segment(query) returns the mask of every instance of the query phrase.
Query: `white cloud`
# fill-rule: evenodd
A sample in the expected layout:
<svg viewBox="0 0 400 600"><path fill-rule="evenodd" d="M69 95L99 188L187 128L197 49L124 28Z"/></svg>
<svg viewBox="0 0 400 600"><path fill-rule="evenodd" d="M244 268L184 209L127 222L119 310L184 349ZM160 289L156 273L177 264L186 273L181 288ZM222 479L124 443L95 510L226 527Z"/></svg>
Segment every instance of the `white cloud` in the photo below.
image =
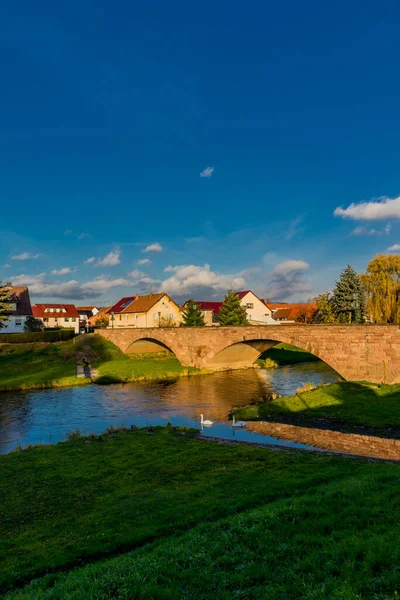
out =
<svg viewBox="0 0 400 600"><path fill-rule="evenodd" d="M94 262L95 261L95 257L91 257L87 259L84 262L84 264L90 264Z"/></svg>
<svg viewBox="0 0 400 600"><path fill-rule="evenodd" d="M301 260L286 260L276 265L267 278L267 291L266 296L278 301L289 300L296 300L303 299L305 295L309 296L312 291L310 283L305 279L304 274L309 268L309 264Z"/></svg>
<svg viewBox="0 0 400 600"><path fill-rule="evenodd" d="M147 258L143 259L141 259L137 261L138 266L139 265L143 265L150 264L151 262L151 260Z"/></svg>
<svg viewBox="0 0 400 600"><path fill-rule="evenodd" d="M371 236L375 235L379 236L383 235L387 235L389 234L391 229L391 225L388 223L385 227L381 229L377 229L361 226L355 228L351 233L355 236L360 236L364 235Z"/></svg>
<svg viewBox="0 0 400 600"><path fill-rule="evenodd" d="M188 265L170 266L166 267L165 272L173 273L173 275L161 283L159 289L173 296L183 299L189 296L193 296L200 300L218 297L218 299L231 287L236 290L242 289L246 284L244 278L238 275L219 274L211 270L210 265L206 264L201 266L195 265Z"/></svg>
<svg viewBox="0 0 400 600"><path fill-rule="evenodd" d="M308 269L310 265L306 262L301 260L286 260L276 265L273 270L271 274L274 275L286 275L295 271L304 271Z"/></svg>
<svg viewBox="0 0 400 600"><path fill-rule="evenodd" d="M385 197L367 202L361 202L357 204L353 203L346 208L340 207L336 208L333 214L346 219L372 221L377 220L396 219L400 218L400 196L393 198L389 198Z"/></svg>
<svg viewBox="0 0 400 600"><path fill-rule="evenodd" d="M137 269L135 269L127 273L127 276L134 279L138 279L144 276L145 276L145 274L144 272Z"/></svg>
<svg viewBox="0 0 400 600"><path fill-rule="evenodd" d="M149 252L154 252L158 253L164 250L160 243L156 242L155 243L149 244L143 251L144 253Z"/></svg>
<svg viewBox="0 0 400 600"><path fill-rule="evenodd" d="M73 231L69 229L67 230L65 230L64 233L65 236L70 235L74 232Z"/></svg>
<svg viewBox="0 0 400 600"><path fill-rule="evenodd" d="M16 255L11 256L11 259L14 260L21 260L36 259L40 257L42 255L39 253L34 255L28 252L23 252L23 253Z"/></svg>
<svg viewBox="0 0 400 600"><path fill-rule="evenodd" d="M71 269L68 267L64 267L66 268L62 268L59 270L55 269L50 272L54 275L63 275L71 273Z"/></svg>
<svg viewBox="0 0 400 600"><path fill-rule="evenodd" d="M7 264L5 264L4 263L3 268L10 268L11 265Z"/></svg>
<svg viewBox="0 0 400 600"><path fill-rule="evenodd" d="M396 252L400 251L400 244L395 244L386 249L389 252Z"/></svg>
<svg viewBox="0 0 400 600"><path fill-rule="evenodd" d="M200 173L200 177L207 178L211 177L215 169L214 167L207 167L202 171Z"/></svg>
<svg viewBox="0 0 400 600"><path fill-rule="evenodd" d="M31 296L69 299L80 300L86 298L98 297L112 288L121 287L132 286L132 282L124 278L111 279L102 275L89 282L80 283L76 280L72 280L64 282L56 282L47 280L45 272L40 274L32 276L28 275L20 275L12 278L13 284L20 285L28 285Z"/></svg>
<svg viewBox="0 0 400 600"><path fill-rule="evenodd" d="M290 222L286 232L285 239L289 240L296 236L300 231L300 227L304 220L304 215L300 215L294 219Z"/></svg>
<svg viewBox="0 0 400 600"><path fill-rule="evenodd" d="M120 256L121 252L119 248L116 248L116 249L107 254L103 259L99 260L96 264L96 266L114 266L120 264Z"/></svg>

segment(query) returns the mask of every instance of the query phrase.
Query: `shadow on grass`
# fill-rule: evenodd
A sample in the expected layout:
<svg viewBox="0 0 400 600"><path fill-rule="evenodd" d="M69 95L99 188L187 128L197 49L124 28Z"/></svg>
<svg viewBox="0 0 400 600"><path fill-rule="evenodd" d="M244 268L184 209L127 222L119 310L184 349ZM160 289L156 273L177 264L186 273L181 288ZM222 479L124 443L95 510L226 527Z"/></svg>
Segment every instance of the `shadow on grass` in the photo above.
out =
<svg viewBox="0 0 400 600"><path fill-rule="evenodd" d="M338 425L356 426L379 430L379 433L400 436L400 385L377 385L361 382L340 382L329 385L322 385L308 392L251 405L235 411L236 418L246 420L271 420L303 424L307 423L316 426L322 425L334 428Z"/></svg>

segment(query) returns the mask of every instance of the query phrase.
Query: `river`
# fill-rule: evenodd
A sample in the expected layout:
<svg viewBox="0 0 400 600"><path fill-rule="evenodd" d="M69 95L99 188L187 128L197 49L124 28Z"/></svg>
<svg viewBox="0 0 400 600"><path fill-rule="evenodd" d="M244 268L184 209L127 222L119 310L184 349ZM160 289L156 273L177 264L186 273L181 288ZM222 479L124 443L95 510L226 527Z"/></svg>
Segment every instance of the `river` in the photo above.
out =
<svg viewBox="0 0 400 600"><path fill-rule="evenodd" d="M214 422L213 426L205 428L202 433L211 436L222 437L302 448L308 446L287 440L281 440L242 429L233 429L227 417L232 408L243 406L260 399L266 398L273 392L284 396L292 393L305 382L318 383L329 383L338 380L338 374L321 361L267 370L251 369L180 378L174 382L118 384L103 386L94 385L25 392L0 392L0 454L8 453L18 445L24 447L30 444L55 443L65 439L68 432L79 430L83 433L100 433L110 426L124 424L128 427L133 424L139 427L154 425L166 425L169 420L174 425L200 427L200 414Z"/></svg>

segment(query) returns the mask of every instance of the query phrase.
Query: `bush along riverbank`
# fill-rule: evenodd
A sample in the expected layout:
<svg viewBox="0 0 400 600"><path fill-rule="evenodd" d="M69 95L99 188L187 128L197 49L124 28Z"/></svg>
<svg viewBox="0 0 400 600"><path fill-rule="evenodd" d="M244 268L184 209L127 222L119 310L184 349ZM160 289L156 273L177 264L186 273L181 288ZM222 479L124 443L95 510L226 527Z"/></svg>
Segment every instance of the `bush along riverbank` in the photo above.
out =
<svg viewBox="0 0 400 600"><path fill-rule="evenodd" d="M162 381L206 372L193 368L183 367L171 353L161 353L157 355L142 357L125 354L112 343L97 335L92 334L80 336L68 341L54 343L0 344L0 391L25 390L90 384L93 380L76 377L78 364L89 363L96 369L98 374L93 381L99 384L142 381Z"/></svg>
<svg viewBox="0 0 400 600"><path fill-rule="evenodd" d="M42 446L0 456L0 555L0 588L7 600L80 600L149 598L254 598L322 600L342 599L351 600L397 600L400 587L400 544L399 470L397 465L298 452L201 441L190 431L168 427L130 431L111 430L100 436L79 437L53 446Z"/></svg>
<svg viewBox="0 0 400 600"><path fill-rule="evenodd" d="M306 384L292 396L271 399L270 401L257 403L235 410L235 418L243 420L268 420L301 425L329 428L344 431L357 432L396 438L400 438L400 385L381 385L362 382L340 382L332 384L314 387L310 384Z"/></svg>

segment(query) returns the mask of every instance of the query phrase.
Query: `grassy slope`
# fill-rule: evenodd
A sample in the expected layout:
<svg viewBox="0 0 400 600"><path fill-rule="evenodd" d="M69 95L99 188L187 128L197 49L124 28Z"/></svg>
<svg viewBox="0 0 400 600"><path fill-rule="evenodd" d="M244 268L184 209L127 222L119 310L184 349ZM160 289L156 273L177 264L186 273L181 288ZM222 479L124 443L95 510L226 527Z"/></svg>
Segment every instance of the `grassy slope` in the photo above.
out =
<svg viewBox="0 0 400 600"><path fill-rule="evenodd" d="M316 356L291 345L284 343L280 343L262 354L258 360L262 362L258 364L263 364L267 358L272 360L279 366L298 364L300 363L317 361L320 360Z"/></svg>
<svg viewBox="0 0 400 600"><path fill-rule="evenodd" d="M398 543L400 532L399 466L343 459L339 457L279 452L256 447L221 445L180 437L164 429L151 436L145 431L123 433L88 444L81 440L28 450L0 457L1 484L0 511L3 516L0 522L0 578L3 586L29 580L46 572L69 567L83 559L93 559L137 547L134 551L63 573L52 573L7 597L36 600L122 598L199 598L340 599L348 600L396 598L394 591L400 589L400 547Z"/></svg>
<svg viewBox="0 0 400 600"><path fill-rule="evenodd" d="M374 428L400 427L400 385L375 385L366 383L340 382L324 386L320 386L311 391L292 396L281 398L236 410L235 414L238 419L253 420L276 414L290 415L301 418L320 417L338 419L354 425L363 425Z"/></svg>
<svg viewBox="0 0 400 600"><path fill-rule="evenodd" d="M75 344L73 339L69 341L49 344L37 343L0 345L0 390L27 389L85 384L84 380L76 378Z"/></svg>
<svg viewBox="0 0 400 600"><path fill-rule="evenodd" d="M78 360L84 356L98 369L99 375L95 383L106 383L134 381L140 379L167 379L190 373L198 372L194 368L184 368L175 357L169 357L149 359L141 359L130 357L122 352L113 344L97 335L85 335L70 341L51 344L14 344L0 345L0 390L28 389L74 385L88 383L86 379L76 378L76 365Z"/></svg>

